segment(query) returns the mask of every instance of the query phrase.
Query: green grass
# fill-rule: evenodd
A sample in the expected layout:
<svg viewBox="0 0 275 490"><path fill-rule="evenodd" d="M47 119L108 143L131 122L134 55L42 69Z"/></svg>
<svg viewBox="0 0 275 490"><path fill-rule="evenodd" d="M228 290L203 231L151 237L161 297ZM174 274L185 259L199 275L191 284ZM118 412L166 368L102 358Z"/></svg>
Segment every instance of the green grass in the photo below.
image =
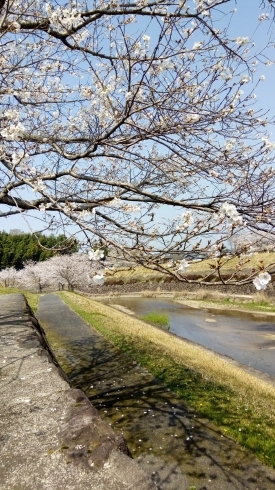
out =
<svg viewBox="0 0 275 490"><path fill-rule="evenodd" d="M275 388L226 362L207 352L198 365L200 351L198 347L190 345L176 339L165 332L151 328L136 319L127 317L122 313L83 297L70 293L60 293L61 297L87 322L115 344L118 348L144 367L173 391L203 416L213 421L225 434L234 438L237 442L257 455L262 461L271 466L275 467L275 448L274 444L275 432ZM191 351L191 360L187 358L189 347Z"/></svg>
<svg viewBox="0 0 275 490"><path fill-rule="evenodd" d="M184 366L160 349L151 344L144 346L144 342L137 342L124 337L117 336L113 341L120 349L143 366L193 408L197 410L202 416L210 420L243 446L252 451L266 463L268 461L275 468L275 450L274 445L275 427L271 431L269 418L259 414L255 414L248 401L240 403L236 398L234 391L220 384L216 384L203 378L201 374Z"/></svg>
<svg viewBox="0 0 275 490"><path fill-rule="evenodd" d="M168 329L170 328L169 317L167 314L161 313L154 311L153 311L149 313L150 314L139 316L140 319L159 327Z"/></svg>
<svg viewBox="0 0 275 490"><path fill-rule="evenodd" d="M252 311L254 311L275 312L275 306L274 304L267 301L249 302L243 302L231 300L231 298L220 301L215 301L215 303L223 305L232 305L237 308L243 308Z"/></svg>

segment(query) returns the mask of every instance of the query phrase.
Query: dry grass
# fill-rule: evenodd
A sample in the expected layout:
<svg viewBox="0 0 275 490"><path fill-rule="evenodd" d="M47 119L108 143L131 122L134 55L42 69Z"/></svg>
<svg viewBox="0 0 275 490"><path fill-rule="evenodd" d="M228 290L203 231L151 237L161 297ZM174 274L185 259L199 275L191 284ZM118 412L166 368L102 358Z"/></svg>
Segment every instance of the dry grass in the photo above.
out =
<svg viewBox="0 0 275 490"><path fill-rule="evenodd" d="M229 310L234 309L241 312L248 311L255 313L263 313L268 316L270 315L274 316L275 312L275 306L274 297L272 297L263 292L258 292L251 295L237 296L239 295L220 293L214 290L210 290L206 289L199 289L194 292L185 292L175 293L173 297L174 301L197 309L204 308L208 308L222 310Z"/></svg>
<svg viewBox="0 0 275 490"><path fill-rule="evenodd" d="M190 295L191 294L187 294L187 296L193 299L198 300L214 300L220 297L220 293L219 292L215 290L210 290L205 288L201 288L199 289Z"/></svg>
<svg viewBox="0 0 275 490"><path fill-rule="evenodd" d="M183 365L201 374L203 378L216 384L225 386L232 390L239 399L241 403L249 403L252 407L254 412L265 416L273 423L275 423L275 385L255 376L237 366L234 361L224 359L207 349L200 347L189 342L171 335L152 326L148 329L148 325L137 319L126 315L107 306L86 298L71 293L65 292L61 295L74 305L88 313L96 313L102 315L109 319L108 328L115 335L130 336L132 340L137 339L137 341L144 340L157 349L161 350Z"/></svg>
<svg viewBox="0 0 275 490"><path fill-rule="evenodd" d="M119 270L118 272L111 273L107 281L109 284L109 281L112 282L119 278L123 280L124 282L129 283L136 279L139 280L144 280L144 278L152 280L158 278L162 278L163 274L157 271L153 271L142 266L136 266L136 267L123 270Z"/></svg>
<svg viewBox="0 0 275 490"><path fill-rule="evenodd" d="M152 281L169 280L169 276L157 271L153 271L142 266L136 266L136 267L112 273L107 280L107 284L124 284L136 282ZM275 252L270 253L265 252L261 253L255 253L253 256L249 257L249 262L245 264L241 273L242 277L245 277L246 271L250 273L253 268L257 269L260 266L264 265L265 267L271 264L275 263ZM216 263L216 259L207 259L197 262L191 262L187 275L190 278L198 279L210 273L212 265ZM234 272L239 258L230 258L224 257L222 260L223 266L222 270L226 273L230 274Z"/></svg>
<svg viewBox="0 0 275 490"><path fill-rule="evenodd" d="M255 268L260 265L261 261L263 261L264 265L267 266L271 264L275 263L275 252L269 253L264 252L260 253L256 253L249 258L249 262L243 267L248 269ZM215 259L207 259L196 263L193 263L190 267L190 271L194 272L197 271L202 271L210 270L210 264L215 264ZM237 257L229 259L225 257L223 260L224 265L224 269L235 269L238 262L238 258Z"/></svg>
<svg viewBox="0 0 275 490"><path fill-rule="evenodd" d="M121 293L113 291L112 290L109 294L110 297L120 297L121 295Z"/></svg>
<svg viewBox="0 0 275 490"><path fill-rule="evenodd" d="M146 290L141 293L141 297L146 298L156 298L158 294L158 292L150 291L151 290Z"/></svg>
<svg viewBox="0 0 275 490"><path fill-rule="evenodd" d="M252 295L251 302L254 303L269 303L271 302L271 298L264 292L258 292Z"/></svg>

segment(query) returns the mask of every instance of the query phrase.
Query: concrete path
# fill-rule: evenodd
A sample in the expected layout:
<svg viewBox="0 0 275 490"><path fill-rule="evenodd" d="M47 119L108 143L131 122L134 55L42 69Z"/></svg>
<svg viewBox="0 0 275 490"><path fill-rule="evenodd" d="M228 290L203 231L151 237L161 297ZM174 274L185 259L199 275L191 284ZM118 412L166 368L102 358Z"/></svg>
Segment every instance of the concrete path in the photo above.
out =
<svg viewBox="0 0 275 490"><path fill-rule="evenodd" d="M54 294L41 296L37 315L45 330L54 341L55 353L65 370L74 386L81 386L91 401L112 424L117 434L123 433L133 455L137 455L137 460L143 468L150 469L151 475L160 490L189 490L192 486L198 490L275 490L275 471L264 466L253 456L224 435L212 424L199 416L142 368L121 353L108 341L89 326ZM136 485L136 490L142 488Z"/></svg>
<svg viewBox="0 0 275 490"><path fill-rule="evenodd" d="M93 407L81 390L71 388L54 361L49 351L42 332L27 306L22 294L0 296L0 427L0 490L152 490L156 489L150 478L135 461L125 454L127 448L122 437L114 433L109 424L101 419L97 410Z"/></svg>

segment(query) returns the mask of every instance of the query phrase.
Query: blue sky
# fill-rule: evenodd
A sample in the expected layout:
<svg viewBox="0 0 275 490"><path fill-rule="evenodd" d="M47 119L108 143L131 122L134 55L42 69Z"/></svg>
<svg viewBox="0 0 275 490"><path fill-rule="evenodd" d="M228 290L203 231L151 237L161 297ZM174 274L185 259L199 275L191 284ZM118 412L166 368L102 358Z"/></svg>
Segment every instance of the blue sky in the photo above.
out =
<svg viewBox="0 0 275 490"><path fill-rule="evenodd" d="M275 62L275 21L267 21L259 22L258 18L261 13L266 13L267 9L260 10L261 0L251 0L247 1L243 0L238 2L236 15L234 15L234 20L231 25L230 32L232 38L240 36L243 37L248 37L255 42L255 49L259 50L265 47L268 42L272 42L272 46L268 49L267 53L270 59ZM258 99L257 103L258 107L270 111L269 114L275 117L275 65L268 66L260 65L254 79L254 84L260 75L265 75L265 81L258 84L255 90ZM275 128L270 127L270 132L273 132L274 138L275 141Z"/></svg>

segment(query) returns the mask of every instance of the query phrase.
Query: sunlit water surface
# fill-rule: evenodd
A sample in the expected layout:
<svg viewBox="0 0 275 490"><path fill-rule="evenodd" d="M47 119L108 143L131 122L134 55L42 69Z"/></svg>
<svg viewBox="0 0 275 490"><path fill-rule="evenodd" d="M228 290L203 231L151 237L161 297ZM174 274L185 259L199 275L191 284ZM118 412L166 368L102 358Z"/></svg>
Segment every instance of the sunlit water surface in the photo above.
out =
<svg viewBox="0 0 275 490"><path fill-rule="evenodd" d="M275 323L273 317L251 313L232 311L224 313L214 310L191 308L168 300L127 297L101 300L106 304L110 305L115 304L128 308L137 316L145 315L153 311L168 314L170 322L170 332L209 348L221 354L226 355L240 362L275 377Z"/></svg>

